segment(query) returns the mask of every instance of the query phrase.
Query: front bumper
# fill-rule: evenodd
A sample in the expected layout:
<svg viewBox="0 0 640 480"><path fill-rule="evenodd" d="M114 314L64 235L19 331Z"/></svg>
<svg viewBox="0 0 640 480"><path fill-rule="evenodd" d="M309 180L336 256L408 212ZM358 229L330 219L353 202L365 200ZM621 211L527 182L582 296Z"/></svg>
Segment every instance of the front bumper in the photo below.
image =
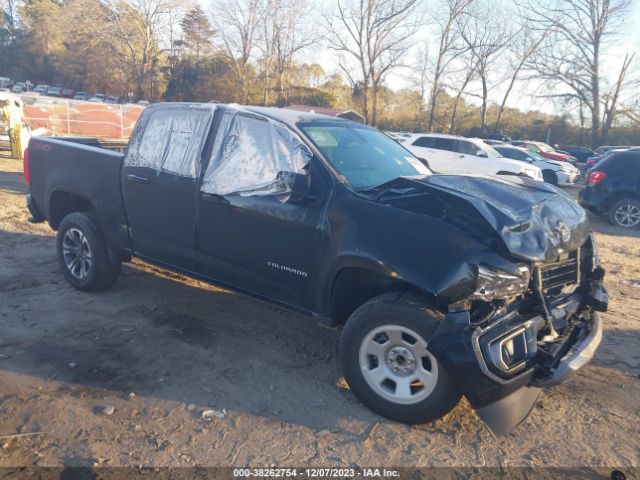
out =
<svg viewBox="0 0 640 480"><path fill-rule="evenodd" d="M608 296L600 280L592 281L589 290L574 293L566 308L554 309L552 313L554 323L569 325L557 339L547 341L537 338L541 323L540 315L528 315L515 311L504 315L483 329L472 325L469 312L457 312L448 314L440 324L429 344L429 349L451 374L459 389L466 397L492 433L499 436L508 433L526 418L534 407L541 388L558 384L566 380L590 362L602 338L602 324L598 311L606 311ZM495 349L492 345L513 335L521 335L520 349L528 352L526 361L507 372L500 370L500 363L494 357Z"/></svg>
<svg viewBox="0 0 640 480"><path fill-rule="evenodd" d="M555 172L558 179L558 186L568 186L575 185L577 181L580 177L580 172L575 173L571 173L560 171Z"/></svg>
<svg viewBox="0 0 640 480"><path fill-rule="evenodd" d="M573 345L568 353L559 360L551 375L533 380L532 385L538 387L546 387L558 384L567 380L591 361L597 349L601 342L603 329L599 313L594 311L591 315L591 327L586 336Z"/></svg>

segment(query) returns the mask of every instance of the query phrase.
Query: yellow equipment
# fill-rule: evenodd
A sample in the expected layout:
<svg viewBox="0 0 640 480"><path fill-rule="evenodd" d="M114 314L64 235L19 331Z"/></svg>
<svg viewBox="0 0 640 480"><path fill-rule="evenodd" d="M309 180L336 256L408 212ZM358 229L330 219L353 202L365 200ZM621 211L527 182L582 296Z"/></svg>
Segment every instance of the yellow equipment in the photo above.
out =
<svg viewBox="0 0 640 480"><path fill-rule="evenodd" d="M19 97L2 92L0 92L0 135L8 134L12 157L22 159L26 140L22 122L23 112L23 102Z"/></svg>

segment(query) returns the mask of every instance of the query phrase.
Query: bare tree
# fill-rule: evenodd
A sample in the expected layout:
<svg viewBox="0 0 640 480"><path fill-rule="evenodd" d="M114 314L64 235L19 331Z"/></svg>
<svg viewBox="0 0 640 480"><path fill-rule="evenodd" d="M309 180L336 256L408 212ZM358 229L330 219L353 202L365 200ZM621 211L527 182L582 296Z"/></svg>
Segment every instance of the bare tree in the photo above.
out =
<svg viewBox="0 0 640 480"><path fill-rule="evenodd" d="M456 93L454 98L454 102L451 111L448 133L452 134L455 133L457 125L457 117L458 111L462 98L470 84L473 81L477 78L477 70L478 66L475 58L473 55L469 55L464 68L458 73L461 74L461 79L457 83L457 87L451 87Z"/></svg>
<svg viewBox="0 0 640 480"><path fill-rule="evenodd" d="M475 0L445 0L442 8L437 8L436 11L446 13L440 18L436 18L435 20L439 28L439 34L438 51L436 57L435 66L433 71L432 84L429 102L429 114L427 124L427 130L432 131L436 112L438 97L441 91L441 81L450 64L457 58L464 46L460 44L459 39L458 20L469 8L473 4Z"/></svg>
<svg viewBox="0 0 640 480"><path fill-rule="evenodd" d="M481 85L480 127L483 133L486 129L486 117L489 98L490 83L496 84L490 80L490 76L493 72L492 69L500 55L514 36L514 32L509 30L507 25L501 17L501 12L498 6L489 2L481 4L476 3L474 10L463 13L458 19L458 26L460 34L472 57L476 72Z"/></svg>
<svg viewBox="0 0 640 480"><path fill-rule="evenodd" d="M10 30L14 30L17 25L17 12L18 0L0 0L0 28L6 27Z"/></svg>
<svg viewBox="0 0 640 480"><path fill-rule="evenodd" d="M425 42L419 46L415 58L416 58L413 67L412 83L415 89L419 91L420 99L420 110L425 111L427 107L426 102L427 98L427 86L430 74L429 61L429 51L427 42Z"/></svg>
<svg viewBox="0 0 640 480"><path fill-rule="evenodd" d="M158 81L158 70L162 54L170 48L170 34L173 28L172 23L179 21L175 11L181 8L180 4L173 0L114 0L106 4L110 24L113 28L107 33L119 43L121 54L125 56L127 61L131 68L136 86L136 95L139 99L149 95L153 97L158 95L155 85Z"/></svg>
<svg viewBox="0 0 640 480"><path fill-rule="evenodd" d="M260 27L264 19L263 0L213 0L211 11L212 25L214 29L218 34L218 45L228 59L240 83L240 90L239 101L245 104L248 100L248 80L250 69L250 62L263 32Z"/></svg>
<svg viewBox="0 0 640 480"><path fill-rule="evenodd" d="M628 76L628 72L635 56L635 51L634 53L625 55L622 65L617 78L610 90L610 91L603 95L603 118L601 138L605 141L608 139L609 133L616 115L621 93L625 86L625 82Z"/></svg>
<svg viewBox="0 0 640 480"><path fill-rule="evenodd" d="M329 47L338 52L343 52L356 63L362 85L362 107L366 122L376 126L378 119L378 95L385 78L392 70L400 65L409 47L408 42L414 35L421 20L418 9L420 0L337 0L337 14L323 14ZM348 66L342 65L343 69L348 70Z"/></svg>
<svg viewBox="0 0 640 480"><path fill-rule="evenodd" d="M498 111L494 127L496 133L499 131L502 118L508 100L515 85L530 59L537 51L550 33L549 29L537 32L528 28L527 25L522 25L512 38L509 49L511 53L511 60L509 82Z"/></svg>
<svg viewBox="0 0 640 480"><path fill-rule="evenodd" d="M603 100L602 89L603 79L602 63L609 41L619 34L626 14L628 13L631 0L542 0L528 5L525 21L538 30L550 30L552 33L530 63L551 91L560 90L556 95L565 98L569 96L582 103L590 113L591 125L591 144L595 145L606 139L607 130L602 128L602 114ZM627 56L622 66L612 91L617 93L608 97L606 109L610 111L609 124L612 122L619 96L633 56Z"/></svg>
<svg viewBox="0 0 640 480"><path fill-rule="evenodd" d="M289 74L293 66L293 61L298 53L314 44L318 40L307 23L310 12L308 4L305 0L268 0L266 6L264 28L265 34L262 42L265 55L264 64L265 76L265 89L267 80L266 76L267 68L273 65L275 75L277 98L277 104L282 105L286 104L285 92Z"/></svg>

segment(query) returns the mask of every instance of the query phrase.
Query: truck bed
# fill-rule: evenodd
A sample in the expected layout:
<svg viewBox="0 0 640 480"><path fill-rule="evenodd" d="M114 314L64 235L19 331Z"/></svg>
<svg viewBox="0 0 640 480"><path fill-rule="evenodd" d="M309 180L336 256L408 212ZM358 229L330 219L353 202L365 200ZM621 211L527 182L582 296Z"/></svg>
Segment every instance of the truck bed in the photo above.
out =
<svg viewBox="0 0 640 480"><path fill-rule="evenodd" d="M42 219L47 220L55 230L71 203L83 203L84 209L95 212L96 219L109 244L126 247L126 224L121 192L120 175L124 154L96 146L88 145L75 139L69 139L49 137L38 137L31 140L29 148L29 161L31 202Z"/></svg>

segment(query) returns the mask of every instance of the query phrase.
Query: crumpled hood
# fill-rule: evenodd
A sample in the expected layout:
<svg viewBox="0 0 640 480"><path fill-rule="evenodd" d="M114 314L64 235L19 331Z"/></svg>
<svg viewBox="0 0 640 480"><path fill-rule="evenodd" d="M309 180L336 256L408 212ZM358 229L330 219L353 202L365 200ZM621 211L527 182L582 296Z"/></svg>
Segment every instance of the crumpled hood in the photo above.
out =
<svg viewBox="0 0 640 480"><path fill-rule="evenodd" d="M554 261L561 253L575 250L585 242L589 234L588 220L585 211L565 193L547 184L516 176L507 179L485 176L468 176L433 175L420 178L405 178L408 182L407 186L423 186L446 203L448 197L452 196L463 200L476 210L495 231L502 240L513 257L531 261Z"/></svg>

